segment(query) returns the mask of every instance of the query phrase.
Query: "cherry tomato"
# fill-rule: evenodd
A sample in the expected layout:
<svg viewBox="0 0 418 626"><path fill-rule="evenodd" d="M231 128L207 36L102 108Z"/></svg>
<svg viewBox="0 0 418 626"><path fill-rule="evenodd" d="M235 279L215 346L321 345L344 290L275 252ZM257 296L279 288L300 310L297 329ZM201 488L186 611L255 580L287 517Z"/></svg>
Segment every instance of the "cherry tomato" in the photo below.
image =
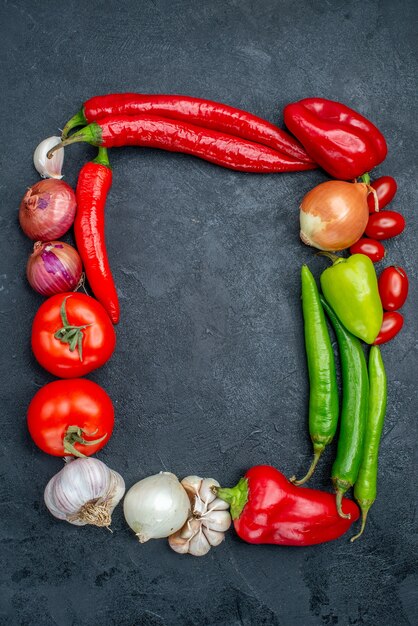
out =
<svg viewBox="0 0 418 626"><path fill-rule="evenodd" d="M35 356L41 366L54 375L63 378L80 377L102 366L110 357L114 350L116 339L114 327L102 305L93 298L84 294L71 292L71 293L58 294L46 300L41 306L35 316L32 328L32 349Z"/></svg>
<svg viewBox="0 0 418 626"><path fill-rule="evenodd" d="M382 209L390 203L394 197L397 191L397 184L394 178L390 176L384 176L377 179L371 183L371 187L375 189L377 193L378 203L379 209ZM369 194L367 199L370 213L375 213L375 207L374 194Z"/></svg>
<svg viewBox="0 0 418 626"><path fill-rule="evenodd" d="M394 211L385 210L381 212L371 214L369 217L368 223L366 227L365 233L368 237L379 240L387 239L400 234L405 229L405 220L402 215Z"/></svg>
<svg viewBox="0 0 418 626"><path fill-rule="evenodd" d="M373 345L379 345L387 342L393 339L399 332L402 329L404 321L403 317L400 313L396 312L385 312L383 315L383 321L381 329Z"/></svg>
<svg viewBox="0 0 418 626"><path fill-rule="evenodd" d="M355 254L359 253L367 256L375 263L381 260L385 257L386 253L384 246L378 241L372 239L366 238L361 238L354 244L350 248L350 253Z"/></svg>
<svg viewBox="0 0 418 626"><path fill-rule="evenodd" d="M44 451L55 456L71 455L76 456L82 455L89 456L95 453L106 444L112 433L114 422L114 410L112 402L107 393L97 384L86 379L72 379L55 381L44 386L34 396L29 406L27 418L29 431L36 445Z"/></svg>
<svg viewBox="0 0 418 626"><path fill-rule="evenodd" d="M391 266L384 269L379 278L378 285L383 308L387 311L395 311L401 308L405 302L407 298L409 286L409 282L405 271L401 267Z"/></svg>

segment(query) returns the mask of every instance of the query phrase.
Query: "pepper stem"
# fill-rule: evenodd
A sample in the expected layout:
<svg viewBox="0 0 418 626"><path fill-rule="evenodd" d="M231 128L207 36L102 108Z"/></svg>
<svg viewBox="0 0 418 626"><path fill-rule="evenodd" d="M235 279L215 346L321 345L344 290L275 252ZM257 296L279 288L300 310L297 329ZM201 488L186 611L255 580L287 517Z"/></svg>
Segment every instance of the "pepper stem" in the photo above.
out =
<svg viewBox="0 0 418 626"><path fill-rule="evenodd" d="M82 458L87 458L84 454L75 448L75 442L86 446L90 446L98 444L102 442L106 437L107 433L100 438L95 440L85 440L84 437L85 433L82 429L77 426L70 426L67 430L65 435L63 439L63 446L66 453Z"/></svg>
<svg viewBox="0 0 418 626"><path fill-rule="evenodd" d="M328 251L321 251L317 253L317 255L326 257L327 258L334 264L340 261L342 261L345 259Z"/></svg>
<svg viewBox="0 0 418 626"><path fill-rule="evenodd" d="M365 172L360 178L360 180L368 186L370 185L370 180L371 182L370 176L368 172Z"/></svg>
<svg viewBox="0 0 418 626"><path fill-rule="evenodd" d="M296 479L296 476L292 476L289 480L296 486L301 486L309 480L313 474L315 470L319 460L325 448L324 446L322 449L314 451L314 456L308 471L305 476L301 479Z"/></svg>
<svg viewBox="0 0 418 626"><path fill-rule="evenodd" d="M66 123L62 131L61 138L63 141L67 138L69 133L72 129L77 127L86 125L87 121L84 113L84 109L82 108Z"/></svg>
<svg viewBox="0 0 418 626"><path fill-rule="evenodd" d="M342 501L344 493L341 489L337 488L336 493L336 503L337 511L339 516L345 519L349 519L351 518L351 514L345 514L342 509Z"/></svg>
<svg viewBox="0 0 418 626"><path fill-rule="evenodd" d="M361 506L362 514L361 527L359 533L352 537L351 537L350 541L353 542L356 540L363 534L366 524L369 507L365 508Z"/></svg>
<svg viewBox="0 0 418 626"><path fill-rule="evenodd" d="M230 505L230 512L233 520L237 519L241 513L248 500L248 480L244 478L241 478L236 486L232 488L215 488L214 491L218 497L226 502Z"/></svg>
<svg viewBox="0 0 418 626"><path fill-rule="evenodd" d="M108 156L108 152L106 148L102 147L99 146L98 150L98 154L97 156L92 162L96 164L102 165L110 169L111 169L111 167Z"/></svg>
<svg viewBox="0 0 418 626"><path fill-rule="evenodd" d="M47 154L47 158L51 159L54 153L59 149L77 142L86 142L92 145L100 146L102 142L102 134L100 124L93 122L87 126L86 126L50 149Z"/></svg>

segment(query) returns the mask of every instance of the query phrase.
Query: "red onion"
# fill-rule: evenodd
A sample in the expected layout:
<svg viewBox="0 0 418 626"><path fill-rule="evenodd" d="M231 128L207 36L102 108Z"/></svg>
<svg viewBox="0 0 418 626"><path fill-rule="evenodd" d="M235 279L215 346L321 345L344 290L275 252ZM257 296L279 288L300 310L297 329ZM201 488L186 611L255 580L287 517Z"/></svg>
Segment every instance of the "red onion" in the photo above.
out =
<svg viewBox="0 0 418 626"><path fill-rule="evenodd" d="M19 220L23 231L31 240L48 241L59 238L68 231L74 220L76 209L76 198L73 189L64 181L50 178L40 181L29 188L22 200L19 211Z"/></svg>
<svg viewBox="0 0 418 626"><path fill-rule="evenodd" d="M80 257L77 251L71 245L58 241L50 242L36 242L34 246L34 250L29 258L27 266L27 277L29 282L33 289L43 295L50 296L55 294L74 290L80 282L82 271L82 265Z"/></svg>

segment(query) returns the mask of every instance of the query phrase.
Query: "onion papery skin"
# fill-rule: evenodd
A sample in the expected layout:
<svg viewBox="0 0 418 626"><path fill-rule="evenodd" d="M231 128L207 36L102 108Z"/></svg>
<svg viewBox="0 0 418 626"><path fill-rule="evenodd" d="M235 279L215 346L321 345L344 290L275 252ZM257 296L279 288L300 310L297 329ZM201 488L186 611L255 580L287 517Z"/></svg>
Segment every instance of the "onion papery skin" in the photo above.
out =
<svg viewBox="0 0 418 626"><path fill-rule="evenodd" d="M302 201L300 209L300 236L303 242L320 250L334 252L348 248L360 239L365 230L369 216L367 197L370 192L369 187L364 183L353 183L342 181L328 181L319 185L307 193Z"/></svg>
<svg viewBox="0 0 418 626"><path fill-rule="evenodd" d="M50 178L40 181L29 188L22 199L19 210L19 222L24 233L32 240L45 242L59 238L66 233L74 222L76 210L76 197L72 188L64 181Z"/></svg>
<svg viewBox="0 0 418 626"><path fill-rule="evenodd" d="M82 263L78 252L71 245L58 241L53 241L49 242L36 242L34 246L34 250L29 258L26 271L28 280L32 288L42 295L49 296L68 291L74 291L80 282L82 274Z"/></svg>

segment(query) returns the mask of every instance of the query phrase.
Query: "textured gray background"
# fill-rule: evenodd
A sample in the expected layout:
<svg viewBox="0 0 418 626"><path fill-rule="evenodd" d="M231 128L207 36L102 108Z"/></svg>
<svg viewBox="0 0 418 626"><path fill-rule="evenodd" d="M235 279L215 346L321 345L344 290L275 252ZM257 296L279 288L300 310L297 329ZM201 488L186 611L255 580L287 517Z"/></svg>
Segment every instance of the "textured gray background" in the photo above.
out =
<svg viewBox="0 0 418 626"><path fill-rule="evenodd" d="M2 369L1 578L1 625L61 626L214 625L396 625L417 624L417 338L416 334L417 158L417 5L416 1L216 1L147 0L125 2L16 1L1 4L1 89L4 108L1 118L1 233L3 256L1 272ZM42 300L25 282L24 267L31 245L18 228L17 207L26 187L38 179L31 162L33 149L44 136L51 135L92 95L120 90L184 93L223 101L281 123L281 110L287 102L315 95L341 100L377 122L389 141L389 158L375 173L395 175L400 187L393 207L405 213L409 226L402 236L387 244L388 258L381 266L398 262L408 270L413 290L404 309L406 324L401 336L383 349L389 375L389 404L381 451L379 493L364 538L352 546L346 539L309 549L248 546L230 532L224 545L203 559L176 556L162 540L139 546L117 509L112 533L92 528L79 529L53 519L43 506L43 487L63 463L36 450L26 431L25 414L31 396L52 378L34 362L29 345L31 321ZM191 473L213 476L226 485L233 484L252 463L272 463L288 474L305 469L311 452L305 423L308 393L299 298L299 270L304 261L318 274L326 264L298 241L298 202L307 190L325 179L323 172L262 176L234 173L187 156L135 149L122 149L111 154L115 180L106 209L109 252L121 300L122 313L116 353L108 365L90 377L109 391L118 412L114 437L98 457L123 474L128 486L144 476L169 468L181 477ZM65 179L74 185L79 167L96 153L93 148L77 145L66 151ZM334 450L328 451L312 484L327 489Z"/></svg>

